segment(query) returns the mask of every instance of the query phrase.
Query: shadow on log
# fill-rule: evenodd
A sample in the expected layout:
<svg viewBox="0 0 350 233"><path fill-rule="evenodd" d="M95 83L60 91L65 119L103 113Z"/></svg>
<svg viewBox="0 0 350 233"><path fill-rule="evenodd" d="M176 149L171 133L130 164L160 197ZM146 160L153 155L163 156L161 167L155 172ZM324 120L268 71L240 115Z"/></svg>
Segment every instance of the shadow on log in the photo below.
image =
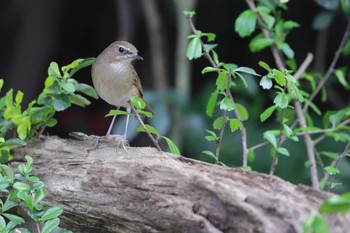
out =
<svg viewBox="0 0 350 233"><path fill-rule="evenodd" d="M152 148L139 148L127 147L127 152L122 148L116 148L112 141L101 140L99 146L95 149L96 137L80 135L78 139L62 139L55 137L44 137L26 147L14 150L16 156L30 155L34 158L33 173L39 176L45 183L48 194L45 205L58 205L64 209L60 225L77 233L100 232L164 232L189 233L206 232L210 233L223 232L243 232L290 233L303 231L303 223L309 216L312 211L317 211L321 202L333 194L314 190L310 187L300 185L296 186L277 177L238 169L227 168L181 157L176 157L168 153L159 152ZM326 219L333 233L347 232L350 222L349 214L345 217L338 215L327 215Z"/></svg>

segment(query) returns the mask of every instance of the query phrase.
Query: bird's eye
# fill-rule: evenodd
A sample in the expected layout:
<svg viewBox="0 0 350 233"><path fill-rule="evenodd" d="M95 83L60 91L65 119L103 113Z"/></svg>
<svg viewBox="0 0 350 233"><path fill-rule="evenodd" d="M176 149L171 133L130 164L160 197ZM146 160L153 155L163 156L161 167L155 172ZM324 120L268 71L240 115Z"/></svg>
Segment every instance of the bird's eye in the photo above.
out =
<svg viewBox="0 0 350 233"><path fill-rule="evenodd" d="M125 51L125 49L121 47L119 47L119 51L120 53L124 53Z"/></svg>

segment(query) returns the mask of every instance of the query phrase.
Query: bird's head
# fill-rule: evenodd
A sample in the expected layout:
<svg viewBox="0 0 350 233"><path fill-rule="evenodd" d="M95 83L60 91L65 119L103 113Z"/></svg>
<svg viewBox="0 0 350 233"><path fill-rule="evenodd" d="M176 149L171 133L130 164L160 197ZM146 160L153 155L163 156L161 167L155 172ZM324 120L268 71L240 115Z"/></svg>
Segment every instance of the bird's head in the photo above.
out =
<svg viewBox="0 0 350 233"><path fill-rule="evenodd" d="M130 62L134 60L143 60L143 59L139 54L138 56L138 51L135 46L128 42L124 41L117 41L108 46L103 53L111 62Z"/></svg>

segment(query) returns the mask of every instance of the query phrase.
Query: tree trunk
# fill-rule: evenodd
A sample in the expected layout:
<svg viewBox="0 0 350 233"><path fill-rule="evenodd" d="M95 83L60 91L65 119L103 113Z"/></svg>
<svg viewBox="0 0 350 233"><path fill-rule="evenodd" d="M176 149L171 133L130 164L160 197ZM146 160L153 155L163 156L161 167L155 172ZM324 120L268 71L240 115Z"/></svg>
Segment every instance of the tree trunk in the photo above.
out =
<svg viewBox="0 0 350 233"><path fill-rule="evenodd" d="M102 138L95 149L96 137L80 135L79 139L62 139L55 137L45 137L25 147L14 150L15 157L30 154L34 158L33 173L39 176L45 183L48 195L45 205L60 205L64 209L60 225L76 232L168 232L190 233L203 232L213 233L218 232L264 232L268 233L303 232L303 223L309 216L312 211L317 211L321 202L334 194L320 191L301 185L296 186L277 177L238 169L228 168L180 157L176 157L168 153L159 152L152 148L116 148L116 141ZM350 222L350 216L326 215L326 219L332 232L346 232Z"/></svg>

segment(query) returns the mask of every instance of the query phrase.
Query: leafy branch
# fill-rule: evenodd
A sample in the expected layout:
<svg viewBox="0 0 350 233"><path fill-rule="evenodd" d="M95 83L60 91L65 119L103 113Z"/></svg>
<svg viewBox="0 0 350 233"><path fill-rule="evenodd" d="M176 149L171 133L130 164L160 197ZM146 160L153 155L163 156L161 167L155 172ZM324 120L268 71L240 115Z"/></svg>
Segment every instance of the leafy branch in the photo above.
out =
<svg viewBox="0 0 350 233"><path fill-rule="evenodd" d="M238 129L242 131L241 136L242 140L243 160L243 167L247 167L248 161L247 136L246 129L244 126L243 121L248 119L248 113L242 105L236 103L230 90L233 84L232 78L239 77L247 88L247 85L245 79L239 72L247 73L247 74L259 76L255 71L247 67L239 67L234 64L230 64L219 62L218 56L214 49L217 45L213 44L204 44L202 37L207 37L209 43L215 39L215 34L211 33L204 33L196 29L193 23L192 18L195 13L185 11L184 13L189 21L193 34L188 37L190 40L187 50L187 56L190 60L201 57L203 52L211 66L203 69L202 74L210 72L216 72L218 75L216 83L217 89L211 94L206 110L208 117L212 117L217 100L219 94L223 95L224 97L220 103L220 108L222 111L222 116L216 119L213 124L214 129L220 129L219 136L217 136L214 131L206 130L209 134L206 138L207 140L216 142L215 154L209 151L202 152L212 157L218 162L219 162L220 151L226 125L229 123L232 132ZM227 116L230 111L234 112L234 118L230 118Z"/></svg>

